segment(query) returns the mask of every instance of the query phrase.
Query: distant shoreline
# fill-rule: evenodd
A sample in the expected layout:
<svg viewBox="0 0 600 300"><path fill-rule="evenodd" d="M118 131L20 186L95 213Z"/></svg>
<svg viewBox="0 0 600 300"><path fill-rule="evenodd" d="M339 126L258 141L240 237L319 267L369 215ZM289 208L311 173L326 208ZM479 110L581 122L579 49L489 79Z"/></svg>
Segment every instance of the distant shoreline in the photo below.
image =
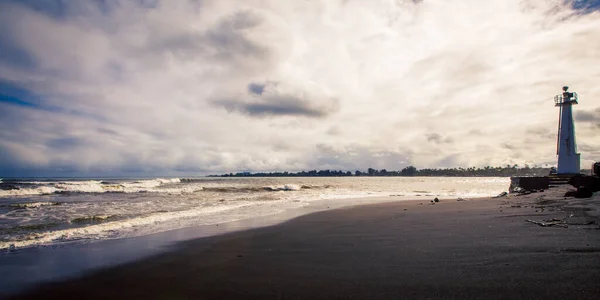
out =
<svg viewBox="0 0 600 300"><path fill-rule="evenodd" d="M354 171L330 170L316 170L293 172L288 171L268 172L243 172L215 175L209 175L206 177L353 177L351 176L360 177L429 177L499 177L522 176L547 176L550 172L551 168L533 167L528 166L521 168L518 165L508 166L502 167L489 167L479 168L471 167L467 168L423 169L418 169L412 166L406 167L398 171L389 171L385 169L378 170L370 168L365 171L358 170Z"/></svg>

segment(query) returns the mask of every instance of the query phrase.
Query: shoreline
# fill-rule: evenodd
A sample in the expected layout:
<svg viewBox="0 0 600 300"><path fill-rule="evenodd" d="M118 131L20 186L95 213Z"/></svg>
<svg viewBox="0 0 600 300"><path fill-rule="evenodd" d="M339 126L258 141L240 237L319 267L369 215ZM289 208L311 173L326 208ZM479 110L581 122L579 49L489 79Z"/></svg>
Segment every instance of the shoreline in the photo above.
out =
<svg viewBox="0 0 600 300"><path fill-rule="evenodd" d="M155 255L159 255L170 251L179 244L187 241L206 238L274 226L294 219L309 214L349 207L393 202L416 201L430 202L430 199L415 199L409 196L391 196L372 196L337 199L327 199L311 201L308 205L289 209L276 213L249 218L213 224L178 228L145 235L80 243L69 243L28 247L0 253L0 273L12 275L0 281L0 298L22 292L27 289L46 282L70 280L100 270L138 261Z"/></svg>
<svg viewBox="0 0 600 300"><path fill-rule="evenodd" d="M440 250L460 250L471 254L476 262L463 257L468 264L451 265L441 273L423 277L424 283L410 281L391 284L389 288L407 287L408 282L417 297L430 294L422 290L432 278L445 282L450 292L456 287L442 273L453 273L451 267L466 268L462 274L485 285L492 283L479 277L485 275L468 266L488 261L489 257L460 244L461 234L472 234L473 227L482 227L475 231L483 240L476 239L471 246L480 247L481 243L507 250L516 245L527 248L540 248L532 253L545 253L544 248L557 255L568 253L586 256L600 266L600 246L599 231L573 228L544 227L524 222L524 218L548 218L565 213L557 205L559 190L552 190L542 193L501 198L481 198L462 201L444 199L432 206L427 199L420 199L372 204L347 206L314 211L309 214L300 214L292 219L265 225L266 219L256 227L248 227L212 236L166 243L157 251L139 259L120 263L80 274L73 278L45 284L19 295L24 297L50 295L60 296L92 289L96 295L109 297L111 292L124 292L127 297L139 297L144 291L139 288L149 281L160 286L155 280L183 280L175 287L161 287L170 295L191 296L181 291L193 291L195 296L210 298L222 298L222 296L243 297L225 286L216 284L214 288L193 288L185 283L192 284L187 263L198 260L200 265L195 267L205 272L192 273L208 283L216 280L200 273L223 272L232 263L236 270L250 268L261 283L281 279L277 292L290 296L286 290L305 293L289 280L293 276L311 274L306 284L306 292L319 286L311 278L320 278L337 286L342 294L357 290L355 286L340 286L331 272L348 271L345 264L329 266L328 262L335 262L340 259L357 268L383 272L391 267L380 261L370 267L357 261L373 258L368 252L379 252L384 257L409 263L411 270L432 272L433 266L420 251L437 255L428 257L442 266L448 265L448 260L439 260L438 256L450 258ZM231 274L236 285L244 286L249 295L271 298L264 288L252 288L246 285L249 274L245 276ZM365 281L367 290L378 292L388 289L371 282L376 277L356 275L355 281ZM596 223L587 227L598 227L598 210L572 210L583 204L574 202L569 209L571 215L575 211L591 214ZM287 237L295 247L283 247L279 253L268 253L265 243L275 247ZM393 255L392 250L399 251L409 258L423 260L424 266L418 266ZM521 261L521 269L529 264L516 251L500 251L497 255L504 256L511 254ZM361 246L354 237L377 243L383 242L383 248L369 248L369 243ZM422 246L402 248L399 237L415 242ZM494 225L493 233L501 237L480 235L490 223ZM527 245L525 232L541 238L533 241L537 246ZM600 277L600 270L596 267L590 275L596 282ZM562 237L572 242L572 247L560 247ZM140 268L148 270L149 278L132 271ZM117 277L125 280L127 287L110 279ZM100 283L107 281L119 288L105 287ZM244 257L254 257L259 260L244 263ZM226 264L213 267L210 260ZM573 235L566 232L574 230L584 234ZM315 260L323 259L323 255L327 260L315 265ZM304 262L307 267L298 266L294 261ZM387 282L394 277L384 276L381 280ZM209 249L215 247L224 251L217 253ZM269 274L275 269L280 271L280 275ZM459 240L448 240L448 235L453 236ZM571 199L569 203L587 199ZM591 202L598 203L597 194ZM246 242L230 244L232 240ZM404 272L394 269L398 276ZM253 239L263 242L255 245ZM510 231L521 232L513 236ZM484 290L477 295L487 295ZM302 294L311 297L317 294ZM183 230L194 231L194 227ZM342 256L333 255L332 250ZM544 203L536 203L541 198Z"/></svg>
<svg viewBox="0 0 600 300"><path fill-rule="evenodd" d="M371 198L377 196L404 196L395 200L424 198L428 196L469 197L494 196L505 190L509 183L509 178L437 178L435 187L429 185L430 180L415 178L398 179L389 177L384 179L320 178L295 178L291 181L279 178L258 178L261 180L224 180L204 182L183 182L172 185L165 179L154 179L149 182L116 182L126 187L151 185L154 192L111 193L113 182L87 181L83 184L64 182L54 182L41 187L32 186L38 192L52 187L73 191L64 194L56 193L50 195L26 197L17 196L0 199L2 212L7 211L15 216L2 226L6 234L0 244L0 252L48 245L65 244L71 241L82 242L147 235L181 228L208 225L272 214L324 201L342 201L349 198ZM41 218L27 218L30 211ZM104 192L91 192L101 188ZM153 205L141 205L148 201ZM103 205L94 205L97 200ZM16 211L23 208L27 210Z"/></svg>

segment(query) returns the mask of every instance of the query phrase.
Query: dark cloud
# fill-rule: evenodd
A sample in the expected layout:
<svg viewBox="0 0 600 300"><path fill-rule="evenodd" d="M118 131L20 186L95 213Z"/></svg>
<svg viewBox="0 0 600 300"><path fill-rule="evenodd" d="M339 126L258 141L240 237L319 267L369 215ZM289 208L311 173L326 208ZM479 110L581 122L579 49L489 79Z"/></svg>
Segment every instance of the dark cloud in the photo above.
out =
<svg viewBox="0 0 600 300"><path fill-rule="evenodd" d="M142 11L153 8L157 5L155 0L138 0L131 5L136 8L128 21L108 22L111 13L120 9L119 1L75 1L71 2L59 1L8 1L8 5L3 6L0 0L0 67L7 66L15 70L24 70L50 75L54 78L82 79L85 74L84 64L73 64L60 69L50 68L44 65L45 58L37 51L32 51L30 43L25 43L20 35L24 33L35 39L35 34L42 34L39 28L32 34L24 30L40 24L35 23L29 26L23 25L24 16L28 16L39 23L41 18L32 14L50 17L49 24L56 25L54 30L64 30L63 24L72 23L86 26L78 26L82 33L89 33L89 39L98 39L111 38L114 51L131 57L127 63L119 61L107 61L106 71L123 77L129 70L125 67L136 61L148 68L164 68L164 64L169 62L173 56L186 59L206 59L234 67L238 72L245 67L255 69L268 69L272 51L262 40L252 37L253 30L265 21L261 15L248 11L237 11L223 17L212 26L200 31L193 28L176 28L177 30L156 30L141 39L142 43L133 43L127 40L119 41L112 36L118 32L130 32L138 34L137 23L145 21L146 14ZM72 41L64 38L63 43L73 43L73 49L79 43L75 37ZM149 26L161 26L151 22Z"/></svg>
<svg viewBox="0 0 600 300"><path fill-rule="evenodd" d="M34 57L22 49L16 46L15 45L8 35L4 35L0 30L0 64L19 69L32 69L36 67L37 63Z"/></svg>
<svg viewBox="0 0 600 300"><path fill-rule="evenodd" d="M327 116L334 111L326 108L314 107L310 102L291 96L272 96L270 97L261 99L261 101L253 102L246 102L239 100L220 100L212 102L216 105L223 107L230 112L236 112L255 117L282 116L299 116L315 118L322 118Z"/></svg>
<svg viewBox="0 0 600 300"><path fill-rule="evenodd" d="M237 97L222 98L212 101L213 105L224 108L230 112L235 112L254 117L300 116L314 118L323 118L335 112L339 109L339 104L337 99L320 96L309 95L312 91L306 91L299 92L277 82L271 82L261 83L251 82L247 87L250 97L241 96Z"/></svg>
<svg viewBox="0 0 600 300"><path fill-rule="evenodd" d="M451 138L442 136L441 134L437 133L431 133L426 135L428 142L434 143L437 144L448 144L453 143L453 140Z"/></svg>
<svg viewBox="0 0 600 300"><path fill-rule="evenodd" d="M267 84L254 83L250 83L248 86L248 92L252 95L258 96L262 95L265 89L266 85Z"/></svg>
<svg viewBox="0 0 600 300"><path fill-rule="evenodd" d="M592 111L577 111L575 115L575 119L578 121L585 122L600 122L600 107Z"/></svg>
<svg viewBox="0 0 600 300"><path fill-rule="evenodd" d="M600 128L600 107L592 111L578 111L575 113L575 117L576 121L581 122L589 123L598 128Z"/></svg>
<svg viewBox="0 0 600 300"><path fill-rule="evenodd" d="M57 0L49 0L45 1L33 0L5 0L5 2L20 5L27 7L32 10L45 15L51 17L59 19L63 19L67 16L68 12L68 6L65 1Z"/></svg>
<svg viewBox="0 0 600 300"><path fill-rule="evenodd" d="M511 144L507 143L503 143L501 144L502 148L504 148L510 150L516 150L517 148L517 147Z"/></svg>
<svg viewBox="0 0 600 300"><path fill-rule="evenodd" d="M6 66L17 69L29 70L37 67L38 63L35 57L32 55L25 49L19 45L18 38L18 30L15 25L22 12L18 10L14 11L13 6L9 5L3 5L2 1L0 1L0 66Z"/></svg>
<svg viewBox="0 0 600 300"><path fill-rule="evenodd" d="M545 139L556 139L556 131L554 130L555 131L550 130L547 126L542 127L540 126L532 126L526 130L526 134L527 134L529 139L540 139L538 138Z"/></svg>
<svg viewBox="0 0 600 300"><path fill-rule="evenodd" d="M585 143L579 143L578 146L578 150L588 152L596 152L600 151L600 147L594 145L590 145Z"/></svg>
<svg viewBox="0 0 600 300"><path fill-rule="evenodd" d="M223 60L239 59L244 57L259 58L264 58L269 54L269 49L259 44L247 37L248 30L258 26L263 22L263 19L257 15L249 12L239 12L225 19L216 26L208 31L202 40L204 45L208 44L216 52L214 57Z"/></svg>
<svg viewBox="0 0 600 300"><path fill-rule="evenodd" d="M47 146L54 149L61 150L67 150L76 147L80 146L84 146L86 145L85 141L79 138L75 137L62 137L64 138L59 138L53 139L47 142L46 143L46 147Z"/></svg>
<svg viewBox="0 0 600 300"><path fill-rule="evenodd" d="M159 0L137 0L115 1L98 0L84 1L46 0L0 0L5 2L17 4L26 7L31 10L57 20L66 20L73 17L84 16L94 12L98 12L104 15L108 15L118 13L126 4L133 5L138 8L145 9L155 9L159 4Z"/></svg>
<svg viewBox="0 0 600 300"><path fill-rule="evenodd" d="M190 28L174 33L149 35L146 44L130 47L125 50L136 54L139 58L151 64L156 64L168 58L165 54L173 55L187 59L196 59L200 57L230 65L234 65L239 68L246 63L256 63L264 69L270 57L271 50L259 40L252 39L250 36L253 30L264 22L264 18L257 14L247 11L240 11L222 18L213 26L203 31L198 31Z"/></svg>

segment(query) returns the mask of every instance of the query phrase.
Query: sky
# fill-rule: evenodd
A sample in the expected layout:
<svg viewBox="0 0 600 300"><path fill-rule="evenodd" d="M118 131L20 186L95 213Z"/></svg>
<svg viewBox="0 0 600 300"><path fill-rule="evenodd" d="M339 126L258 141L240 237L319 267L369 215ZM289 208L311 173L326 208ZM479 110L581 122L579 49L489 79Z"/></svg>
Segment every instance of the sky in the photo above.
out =
<svg viewBox="0 0 600 300"><path fill-rule="evenodd" d="M578 147L584 168L600 158L600 13L600 1L528 0L250 0L240 1L168 0L0 0L0 177L45 176L201 175L245 171L294 171L320 169L363 170L369 168L399 170L408 165L424 168L513 165L555 165L558 112L552 100L565 84L580 95L579 105L574 106Z"/></svg>

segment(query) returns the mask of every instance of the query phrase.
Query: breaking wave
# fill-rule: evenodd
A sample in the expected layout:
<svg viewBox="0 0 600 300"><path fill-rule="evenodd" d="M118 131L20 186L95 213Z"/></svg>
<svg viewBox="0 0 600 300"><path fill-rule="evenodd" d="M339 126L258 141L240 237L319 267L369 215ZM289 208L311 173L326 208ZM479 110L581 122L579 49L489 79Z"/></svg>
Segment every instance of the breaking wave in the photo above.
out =
<svg viewBox="0 0 600 300"><path fill-rule="evenodd" d="M90 216L73 219L71 223L85 223L89 226L42 232L31 232L25 236L21 235L15 237L11 240L0 241L0 250L7 250L33 246L46 245L56 242L67 242L80 240L84 239L89 240L108 239L124 237L139 229L148 227L148 225L154 225L189 218L197 218L201 216L218 214L226 211L253 205L250 203L237 203L239 204L216 207L201 207L185 211L167 212L160 212L149 215L116 221L110 221L116 216Z"/></svg>
<svg viewBox="0 0 600 300"><path fill-rule="evenodd" d="M283 185L272 186L254 187L243 187L229 186L207 187L203 187L202 190L205 191L227 193L245 193L277 191L298 191L307 187L294 184L285 184Z"/></svg>
<svg viewBox="0 0 600 300"><path fill-rule="evenodd" d="M70 219L70 223L98 223L106 221L110 219L113 219L118 216L114 215L94 215L92 216L87 216L75 218L71 220Z"/></svg>
<svg viewBox="0 0 600 300"><path fill-rule="evenodd" d="M63 203L57 202L31 202L27 203L16 203L8 205L10 207L19 209L33 208L37 208L43 206L53 206L60 205Z"/></svg>
<svg viewBox="0 0 600 300"><path fill-rule="evenodd" d="M168 185L175 185L182 182L179 178L168 179L156 178L158 179L116 182L92 180L84 181L54 181L42 182L44 181L14 182L0 191L0 197L25 196L41 195L62 194L91 193L128 193L149 192L180 193L193 192L200 189L190 189L188 186L180 189L169 188Z"/></svg>
<svg viewBox="0 0 600 300"><path fill-rule="evenodd" d="M77 181L50 181L46 182L40 181L18 182L14 182L0 190L0 197L28 196L62 194L66 195L88 193L94 194L101 193L146 193L188 194L203 191L209 192L230 193L248 193L282 191L299 191L305 189L314 189L327 188L330 186L314 186L294 184L291 183L271 186L250 186L244 185L240 186L232 185L231 186L221 185L211 186L210 182L199 180L173 178L169 179L158 178L156 179L129 181L101 181L97 180Z"/></svg>

